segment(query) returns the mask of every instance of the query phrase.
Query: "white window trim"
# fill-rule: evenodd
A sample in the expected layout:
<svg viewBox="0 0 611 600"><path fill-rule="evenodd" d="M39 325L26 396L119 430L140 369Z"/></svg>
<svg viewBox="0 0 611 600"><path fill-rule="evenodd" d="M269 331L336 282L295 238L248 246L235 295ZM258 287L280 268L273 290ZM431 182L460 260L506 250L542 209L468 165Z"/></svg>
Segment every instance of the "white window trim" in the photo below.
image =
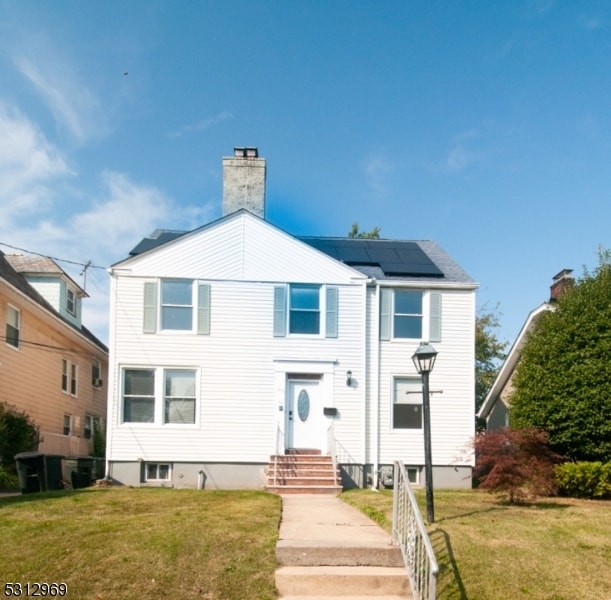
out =
<svg viewBox="0 0 611 600"><path fill-rule="evenodd" d="M391 378L390 410L389 413L389 431L394 434L404 435L408 432L412 432L415 434L422 434L424 430L424 417L421 412L421 427L417 428L396 428L394 425L394 418L395 392L397 380L408 380L419 386L417 390L413 390L416 398L420 395L419 401L408 401L400 402L400 404L419 405L422 412L423 408L423 399L421 394L422 386L421 379L419 375L393 374Z"/></svg>
<svg viewBox="0 0 611 600"><path fill-rule="evenodd" d="M199 429L200 425L200 410L201 402L200 379L200 369L196 367L184 366L162 366L122 365L120 372L120 409L118 412L118 421L119 426L150 428L155 427L167 429L176 429L180 430L191 429ZM195 400L194 423L164 423L165 409L165 370L183 370L195 373ZM147 422L124 421L124 400L125 372L128 370L154 370L154 403L153 422Z"/></svg>
<svg viewBox="0 0 611 600"><path fill-rule="evenodd" d="M380 289L390 292L390 305L389 309L390 313L388 317L390 330L388 338L381 338L382 341L402 344L406 343L411 344L425 340L433 341L439 343L441 331L439 331L434 341L431 329L432 310L431 306L433 294L440 294L439 290L419 287L389 287L385 286ZM418 338L395 337L395 293L398 291L412 291L422 293L422 335ZM438 307L441 312L443 307L440 303ZM383 317L381 312L378 317L381 321ZM437 319L442 319L441 313ZM383 307L380 306L380 312Z"/></svg>
<svg viewBox="0 0 611 600"><path fill-rule="evenodd" d="M68 437L73 435L74 429L74 420L72 415L68 414L64 414L63 419L63 426L62 431L63 435ZM66 425L66 418L68 418L69 426L69 433L67 434L65 433Z"/></svg>
<svg viewBox="0 0 611 600"><path fill-rule="evenodd" d="M313 284L292 282L286 285L286 313L285 317L286 321L286 337L296 339L322 339L326 337L326 329L327 325L326 320L326 305L327 285L311 283ZM318 310L319 318L319 329L318 333L292 333L290 330L291 309L290 294L292 286L301 286L318 287L319 295L319 306Z"/></svg>
<svg viewBox="0 0 611 600"><path fill-rule="evenodd" d="M391 328L392 332L391 337L392 340L413 342L415 340L420 340L427 339L427 327L429 296L428 292L423 289L413 288L393 288L391 303ZM403 316L420 317L421 323L421 335L414 337L398 337L395 333L395 320L397 316ZM399 292L421 293L421 314L411 313L397 313L396 308L396 294Z"/></svg>
<svg viewBox="0 0 611 600"><path fill-rule="evenodd" d="M68 288L66 290L66 309L67 313L75 317L77 316L78 309L77 308L77 301L78 295L72 290ZM70 308L70 304L72 304L72 309ZM70 300L72 297L72 301Z"/></svg>
<svg viewBox="0 0 611 600"><path fill-rule="evenodd" d="M165 462L158 462L148 461L144 463L144 483L153 482L157 483L160 482L172 482L172 464ZM156 465L156 474L159 475L159 468L163 466L167 466L168 470L168 477L164 479L159 477L153 478L148 478L148 469L149 465Z"/></svg>
<svg viewBox="0 0 611 600"><path fill-rule="evenodd" d="M5 341L6 345L16 351L20 351L22 342L21 335L21 310L18 308L10 304L7 304L7 308L5 328ZM17 318L17 345L12 344L8 340L8 336L6 336L6 329L9 325L9 309L15 311ZM11 323L10 325L14 327Z"/></svg>
<svg viewBox="0 0 611 600"><path fill-rule="evenodd" d="M78 365L65 358L62 358L61 388L62 392L73 397L78 397ZM74 381L74 392L72 391L73 383ZM65 386L64 383L64 378L65 380Z"/></svg>

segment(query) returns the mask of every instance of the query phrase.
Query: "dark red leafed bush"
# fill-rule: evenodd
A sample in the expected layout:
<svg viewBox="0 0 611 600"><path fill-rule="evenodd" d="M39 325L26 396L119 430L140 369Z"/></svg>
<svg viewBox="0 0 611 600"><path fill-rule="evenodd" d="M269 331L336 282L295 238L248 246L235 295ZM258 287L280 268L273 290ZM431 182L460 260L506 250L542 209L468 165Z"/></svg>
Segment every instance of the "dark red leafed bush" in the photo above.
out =
<svg viewBox="0 0 611 600"><path fill-rule="evenodd" d="M561 457L550 450L547 444L548 438L546 432L536 429L517 429L503 428L478 433L473 440L476 459L474 475L479 481L480 487L505 497L512 503L519 503L526 499L556 494L555 477L555 465L562 461Z"/></svg>

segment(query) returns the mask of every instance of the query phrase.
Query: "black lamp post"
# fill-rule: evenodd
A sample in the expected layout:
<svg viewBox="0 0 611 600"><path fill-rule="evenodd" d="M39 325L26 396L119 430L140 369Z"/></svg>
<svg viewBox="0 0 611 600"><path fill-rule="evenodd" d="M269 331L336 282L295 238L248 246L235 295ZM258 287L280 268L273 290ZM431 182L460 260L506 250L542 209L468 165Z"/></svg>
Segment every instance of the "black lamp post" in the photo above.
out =
<svg viewBox="0 0 611 600"><path fill-rule="evenodd" d="M422 376L423 394L424 447L425 455L425 476L427 519L429 524L434 523L433 479L432 474L432 466L431 443L430 420L429 383L429 375L434 366L437 354L436 350L427 342L421 342L412 358L417 371Z"/></svg>

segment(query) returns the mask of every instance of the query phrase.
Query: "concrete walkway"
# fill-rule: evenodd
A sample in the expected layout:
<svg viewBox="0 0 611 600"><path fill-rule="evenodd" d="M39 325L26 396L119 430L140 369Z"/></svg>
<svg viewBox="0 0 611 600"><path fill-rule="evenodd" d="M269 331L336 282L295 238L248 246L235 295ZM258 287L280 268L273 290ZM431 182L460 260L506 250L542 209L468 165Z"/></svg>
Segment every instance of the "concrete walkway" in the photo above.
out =
<svg viewBox="0 0 611 600"><path fill-rule="evenodd" d="M282 597L286 600L334 598L373 598L386 600L411 598L403 560L399 547L391 545L390 535L370 519L335 496L326 494L282 495L282 516L276 552L278 562L281 566L276 573L276 585Z"/></svg>

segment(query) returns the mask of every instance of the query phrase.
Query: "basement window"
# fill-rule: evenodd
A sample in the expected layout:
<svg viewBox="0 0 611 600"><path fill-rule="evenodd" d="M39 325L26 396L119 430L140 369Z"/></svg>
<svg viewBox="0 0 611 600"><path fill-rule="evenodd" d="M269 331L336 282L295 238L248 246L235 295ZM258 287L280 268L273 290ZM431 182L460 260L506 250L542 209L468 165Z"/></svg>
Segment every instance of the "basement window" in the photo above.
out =
<svg viewBox="0 0 611 600"><path fill-rule="evenodd" d="M160 481L170 481L170 465L166 463L146 463L145 468L145 481L149 482L151 481L155 482Z"/></svg>

